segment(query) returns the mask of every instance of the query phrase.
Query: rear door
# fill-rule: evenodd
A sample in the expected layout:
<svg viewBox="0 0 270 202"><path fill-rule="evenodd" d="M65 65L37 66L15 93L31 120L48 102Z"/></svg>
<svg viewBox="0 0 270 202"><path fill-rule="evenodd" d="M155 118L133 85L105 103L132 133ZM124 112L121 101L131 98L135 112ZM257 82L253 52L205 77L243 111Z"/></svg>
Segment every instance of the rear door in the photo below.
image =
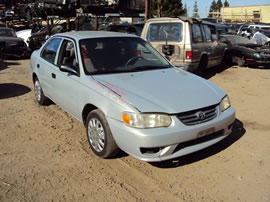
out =
<svg viewBox="0 0 270 202"><path fill-rule="evenodd" d="M61 38L51 38L46 44L42 50L40 56L41 57L38 61L36 65L37 65L37 69L38 77L45 95L47 96L54 101L55 99L54 82L53 73L56 69L57 68L55 64L56 60L56 56L60 45L62 40Z"/></svg>
<svg viewBox="0 0 270 202"><path fill-rule="evenodd" d="M181 22L175 22L169 21L167 22L161 22L151 23L148 28L146 39L155 48L164 56L167 56L174 65L179 66L183 64L183 58L184 60L183 53L183 23Z"/></svg>
<svg viewBox="0 0 270 202"><path fill-rule="evenodd" d="M196 23L191 24L192 36L192 61L197 67L199 64L201 59L201 55L207 53L208 55L210 51L211 53L211 49L210 46L206 46L205 43L202 31L200 24L195 22Z"/></svg>

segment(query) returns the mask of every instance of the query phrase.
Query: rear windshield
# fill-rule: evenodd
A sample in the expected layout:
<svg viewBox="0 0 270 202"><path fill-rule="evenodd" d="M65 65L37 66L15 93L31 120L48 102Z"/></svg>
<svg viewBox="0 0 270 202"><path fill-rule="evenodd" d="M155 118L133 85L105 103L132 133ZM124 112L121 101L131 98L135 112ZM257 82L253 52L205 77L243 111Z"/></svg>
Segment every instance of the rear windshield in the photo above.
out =
<svg viewBox="0 0 270 202"><path fill-rule="evenodd" d="M182 28L182 24L180 23L154 23L150 25L149 28L147 36L147 40L150 41L181 41L182 39L182 31L181 33Z"/></svg>
<svg viewBox="0 0 270 202"><path fill-rule="evenodd" d="M16 37L16 36L13 30L9 29L0 29L0 36L5 37Z"/></svg>

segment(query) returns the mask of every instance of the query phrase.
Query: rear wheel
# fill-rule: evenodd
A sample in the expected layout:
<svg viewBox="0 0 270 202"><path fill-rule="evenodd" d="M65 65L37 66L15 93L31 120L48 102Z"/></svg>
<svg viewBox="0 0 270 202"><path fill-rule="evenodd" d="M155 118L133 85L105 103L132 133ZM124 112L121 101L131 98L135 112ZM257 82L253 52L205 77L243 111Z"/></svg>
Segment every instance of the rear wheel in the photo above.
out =
<svg viewBox="0 0 270 202"><path fill-rule="evenodd" d="M208 64L207 56L202 56L202 57L199 64L199 71L201 71L203 73L206 71Z"/></svg>
<svg viewBox="0 0 270 202"><path fill-rule="evenodd" d="M119 150L118 147L115 142L108 124L106 120L105 116L101 111L97 109L98 110L94 110L88 114L86 121L86 127L87 137L91 148L94 153L98 156L102 158L108 158L112 157L117 154L118 150Z"/></svg>
<svg viewBox="0 0 270 202"><path fill-rule="evenodd" d="M45 106L43 105L48 105L50 102L49 98L47 98L44 94L40 84L39 80L36 78L34 82L34 86L35 96L36 99L39 104Z"/></svg>

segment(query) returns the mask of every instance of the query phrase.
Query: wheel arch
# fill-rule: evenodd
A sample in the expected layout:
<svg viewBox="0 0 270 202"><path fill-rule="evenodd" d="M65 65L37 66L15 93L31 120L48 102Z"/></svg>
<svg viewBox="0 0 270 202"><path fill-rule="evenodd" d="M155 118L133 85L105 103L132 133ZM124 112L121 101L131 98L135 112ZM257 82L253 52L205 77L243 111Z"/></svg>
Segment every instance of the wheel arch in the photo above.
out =
<svg viewBox="0 0 270 202"><path fill-rule="evenodd" d="M89 103L85 105L82 112L82 120L84 125L85 125L87 117L90 112L94 110L99 109L98 107L92 104Z"/></svg>
<svg viewBox="0 0 270 202"><path fill-rule="evenodd" d="M37 78L38 80L38 75L37 77L36 73L33 73L32 76L32 78L33 84Z"/></svg>

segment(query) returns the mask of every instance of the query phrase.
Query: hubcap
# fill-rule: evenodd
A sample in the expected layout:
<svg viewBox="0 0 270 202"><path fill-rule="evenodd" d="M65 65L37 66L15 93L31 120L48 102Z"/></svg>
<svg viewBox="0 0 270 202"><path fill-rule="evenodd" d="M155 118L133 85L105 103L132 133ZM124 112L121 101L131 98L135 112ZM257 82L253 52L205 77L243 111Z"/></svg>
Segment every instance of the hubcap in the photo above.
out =
<svg viewBox="0 0 270 202"><path fill-rule="evenodd" d="M90 143L94 149L98 152L99 152L103 151L104 147L105 139L105 134L104 129L100 121L94 118L93 118L89 121L88 128L88 135Z"/></svg>
<svg viewBox="0 0 270 202"><path fill-rule="evenodd" d="M37 100L40 101L41 97L41 88L40 84L38 80L36 80L35 83L35 95Z"/></svg>

